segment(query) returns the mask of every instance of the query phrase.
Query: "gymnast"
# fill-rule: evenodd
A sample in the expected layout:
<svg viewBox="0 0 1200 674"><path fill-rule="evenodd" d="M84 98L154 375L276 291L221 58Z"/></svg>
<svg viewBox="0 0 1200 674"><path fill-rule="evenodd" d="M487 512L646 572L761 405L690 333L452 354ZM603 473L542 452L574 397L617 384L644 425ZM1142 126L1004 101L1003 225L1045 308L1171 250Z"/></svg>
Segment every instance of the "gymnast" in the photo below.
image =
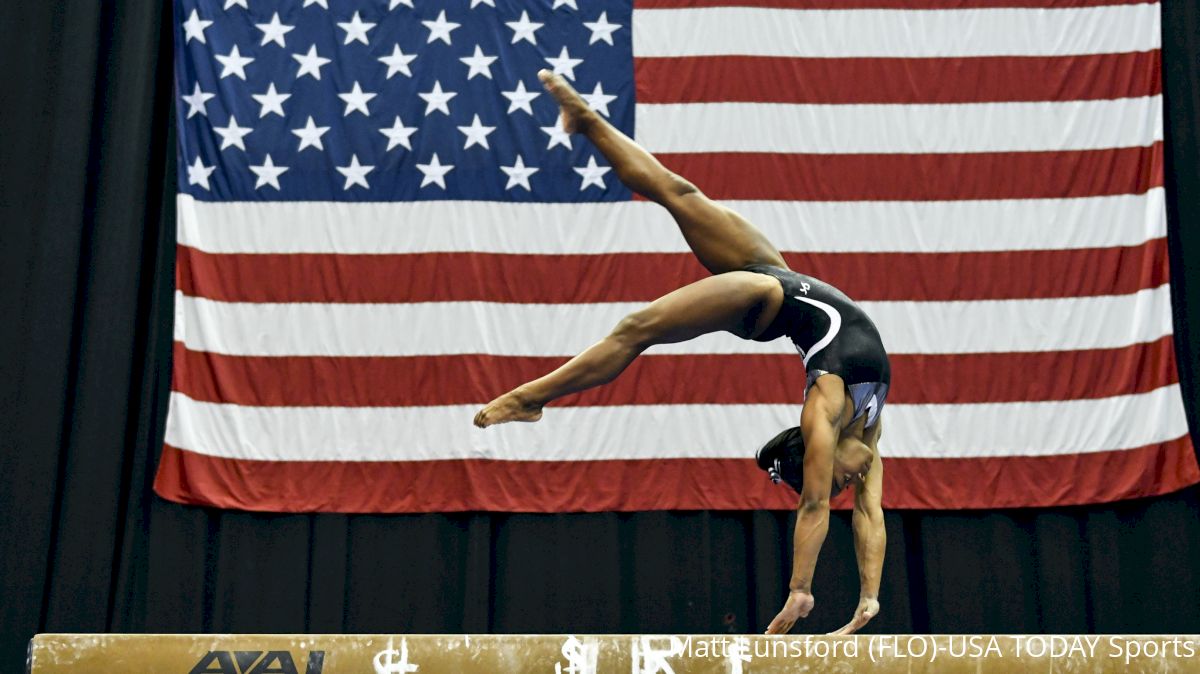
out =
<svg viewBox="0 0 1200 674"><path fill-rule="evenodd" d="M862 593L852 620L834 634L851 634L879 613L878 596L886 538L881 502L883 471L877 445L882 431L881 415L890 383L890 365L876 327L859 306L830 284L790 270L779 252L758 229L733 210L712 201L688 181L666 169L657 159L589 108L563 77L542 69L538 77L560 106L564 131L584 134L609 162L622 184L669 210L695 256L713 275L676 290L623 318L607 336L549 374L522 385L486 404L473 419L479 428L512 421L538 422L546 404L563 396L610 382L649 346L686 341L711 332L726 331L746 340L768 341L787 335L797 348L807 372L800 426L783 431L758 451L757 462L775 482L784 481L800 495L794 538L793 566L786 604L769 625L767 634L785 634L813 609L812 579L819 551L828 531L830 498L854 483L855 503L852 520Z"/></svg>

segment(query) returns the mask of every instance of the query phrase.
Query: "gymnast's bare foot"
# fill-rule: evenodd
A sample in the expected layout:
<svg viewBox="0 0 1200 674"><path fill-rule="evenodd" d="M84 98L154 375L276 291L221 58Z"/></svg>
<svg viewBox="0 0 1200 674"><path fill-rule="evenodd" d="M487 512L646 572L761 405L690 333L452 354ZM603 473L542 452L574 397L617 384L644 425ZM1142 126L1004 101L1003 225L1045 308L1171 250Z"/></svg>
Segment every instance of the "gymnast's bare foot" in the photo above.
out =
<svg viewBox="0 0 1200 674"><path fill-rule="evenodd" d="M586 128L596 117L596 113L588 108L585 102L563 77L546 69L538 71L538 76L547 90L560 105L563 130L568 133L586 133Z"/></svg>
<svg viewBox="0 0 1200 674"><path fill-rule="evenodd" d="M477 427L484 428L489 426L513 421L530 422L536 422L542 418L542 406L527 399L515 389L499 397L489 403L477 413L474 419L474 423Z"/></svg>

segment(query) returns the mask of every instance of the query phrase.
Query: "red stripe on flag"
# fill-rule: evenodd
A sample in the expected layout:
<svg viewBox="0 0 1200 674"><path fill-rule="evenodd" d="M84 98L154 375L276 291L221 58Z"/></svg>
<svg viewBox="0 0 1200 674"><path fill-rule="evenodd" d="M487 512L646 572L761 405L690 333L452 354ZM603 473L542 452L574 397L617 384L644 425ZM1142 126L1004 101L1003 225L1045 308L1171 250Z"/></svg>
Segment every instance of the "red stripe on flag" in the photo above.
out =
<svg viewBox="0 0 1200 674"><path fill-rule="evenodd" d="M985 8L1076 8L1154 3L1158 0L635 0L635 9L677 9L719 7L755 7L789 9L814 10L882 9L912 9L943 10Z"/></svg>
<svg viewBox="0 0 1200 674"><path fill-rule="evenodd" d="M644 58L634 59L638 103L742 102L810 104L865 104L966 103L1008 101L1061 101L1111 99L1152 96L1161 93L1161 59L1159 51L1049 57L881 58L794 58L735 56Z"/></svg>
<svg viewBox="0 0 1200 674"><path fill-rule="evenodd" d="M188 296L231 302L384 303L474 301L517 303L582 303L650 301L708 275L690 253L617 253L606 255L538 255L478 253L441 253L385 255L299 254L212 254L185 246L177 246L176 287ZM1089 249L955 253L785 253L790 267L826 281L860 301L913 300L934 301L1051 298L1132 294L1140 290L1159 287L1168 281L1167 240L1155 239L1138 246ZM886 282L879 282L880 269L885 271Z"/></svg>
<svg viewBox="0 0 1200 674"><path fill-rule="evenodd" d="M545 512L704 509L793 509L799 497L786 486L772 484L751 459L666 459L553 462L474 460L391 462L284 462L225 459L198 454L166 445L154 487L159 496L182 503L260 511L386 512L489 511ZM1200 476L1190 439L1186 437L1137 449L1059 456L940 459L885 458L884 508L981 508L1077 505L1164 494L1196 483ZM847 508L853 501L849 491L833 501L834 507Z"/></svg>
<svg viewBox="0 0 1200 674"><path fill-rule="evenodd" d="M885 484L884 503L886 507L953 509L1056 506L1098 503L1166 494L1200 482L1200 472L1190 437L1186 435L1178 439L1137 449L1037 457L984 457L964 459L894 459L885 461Z"/></svg>
<svg viewBox="0 0 1200 674"><path fill-rule="evenodd" d="M193 351L176 341L172 389L199 401L256 406L423 406L481 404L518 385L538 377L565 362L566 358L471 355L407 357L248 357ZM972 403L1091 399L1147 392L1179 382L1171 336L1153 342L1116 349L1051 352L892 356L893 384L888 403ZM561 399L553 405L576 406L699 404L800 404L803 399L804 368L797 354L757 354L749 355L646 355L638 359L611 384Z"/></svg>
<svg viewBox="0 0 1200 674"><path fill-rule="evenodd" d="M1079 151L930 154L788 154L766 153L681 153L656 155L665 166L695 183L714 199L851 201L876 200L958 200L1079 197L1142 193L1163 184L1163 144L1157 141L1151 146Z"/></svg>

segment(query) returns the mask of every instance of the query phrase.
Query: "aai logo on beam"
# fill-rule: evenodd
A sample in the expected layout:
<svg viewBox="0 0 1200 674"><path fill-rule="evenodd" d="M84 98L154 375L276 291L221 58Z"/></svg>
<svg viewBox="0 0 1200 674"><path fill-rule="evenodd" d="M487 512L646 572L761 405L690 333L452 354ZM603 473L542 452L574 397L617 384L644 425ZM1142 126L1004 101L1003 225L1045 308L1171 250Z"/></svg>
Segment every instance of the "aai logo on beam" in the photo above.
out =
<svg viewBox="0 0 1200 674"><path fill-rule="evenodd" d="M286 651L210 651L190 670L189 674L300 674L290 652ZM325 651L310 651L308 657L304 674L322 674Z"/></svg>

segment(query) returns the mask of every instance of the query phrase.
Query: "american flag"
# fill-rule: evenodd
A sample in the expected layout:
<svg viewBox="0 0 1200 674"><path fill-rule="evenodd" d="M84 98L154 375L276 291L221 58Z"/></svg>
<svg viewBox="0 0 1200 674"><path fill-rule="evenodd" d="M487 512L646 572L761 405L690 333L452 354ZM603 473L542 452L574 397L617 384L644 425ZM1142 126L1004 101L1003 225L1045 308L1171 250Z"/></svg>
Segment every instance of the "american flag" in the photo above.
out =
<svg viewBox="0 0 1200 674"><path fill-rule="evenodd" d="M976 508L1090 503L1163 493L1200 481L1183 409L1173 348L1165 226L1159 4L1130 0L369 0L175 0L179 177L174 374L157 492L172 500L255 510L371 512L789 508L796 497L754 467L754 450L799 417L805 376L789 342L755 343L720 334L650 350L613 384L556 402L540 422L476 430L470 420L480 404L563 363L640 305L704 275L666 211L629 193L586 139L561 132L556 105L535 78L540 67L562 73L600 113L676 171L757 223L796 269L829 281L860 302L879 327L892 358L893 381L880 450L886 461L885 507Z"/></svg>

